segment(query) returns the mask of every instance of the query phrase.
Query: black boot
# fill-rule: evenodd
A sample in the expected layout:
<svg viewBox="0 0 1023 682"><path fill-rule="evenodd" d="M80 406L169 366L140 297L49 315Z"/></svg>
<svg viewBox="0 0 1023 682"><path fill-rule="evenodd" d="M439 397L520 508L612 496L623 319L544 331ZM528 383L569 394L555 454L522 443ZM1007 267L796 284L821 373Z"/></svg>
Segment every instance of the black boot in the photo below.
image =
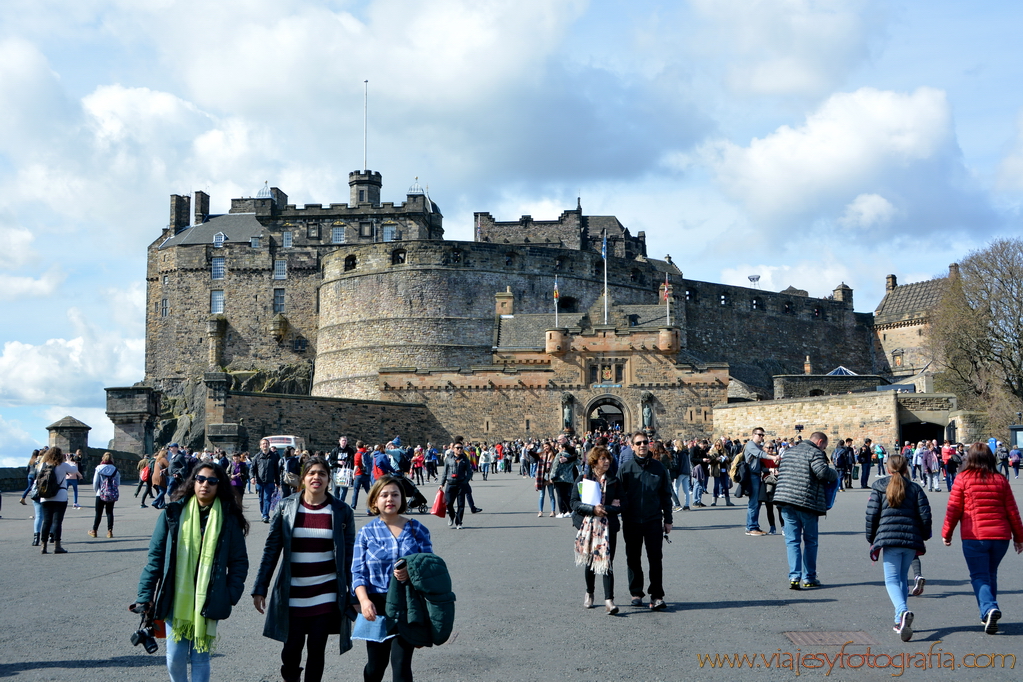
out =
<svg viewBox="0 0 1023 682"><path fill-rule="evenodd" d="M280 670L282 677L284 682L300 682L301 678L301 674L304 669L299 667L296 671L289 674L283 665Z"/></svg>
<svg viewBox="0 0 1023 682"><path fill-rule="evenodd" d="M33 537L32 546L39 546L40 544L40 533L34 533Z"/></svg>
<svg viewBox="0 0 1023 682"><path fill-rule="evenodd" d="M43 541L42 544L41 554L48 554L47 542Z"/></svg>
<svg viewBox="0 0 1023 682"><path fill-rule="evenodd" d="M61 543L58 539L54 544L54 554L61 554L68 553L67 550L61 547Z"/></svg>

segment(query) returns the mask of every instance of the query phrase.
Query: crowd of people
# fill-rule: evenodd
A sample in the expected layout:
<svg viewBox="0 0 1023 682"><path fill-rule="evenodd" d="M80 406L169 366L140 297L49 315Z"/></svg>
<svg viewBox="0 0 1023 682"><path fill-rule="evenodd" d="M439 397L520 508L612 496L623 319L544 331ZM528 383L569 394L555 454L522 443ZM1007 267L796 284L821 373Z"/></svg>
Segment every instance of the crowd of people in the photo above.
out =
<svg viewBox="0 0 1023 682"><path fill-rule="evenodd" d="M605 614L616 615L614 564L620 531L625 548L630 607L666 610L661 550L672 532L675 514L746 499L743 527L747 536L784 535L791 590L820 588L817 570L819 523L839 493L854 486L869 490L865 531L872 559L882 562L886 590L894 609L893 628L905 642L912 638L914 617L907 598L924 592L921 559L933 532L929 492L949 492L941 539L947 547L957 526L984 632L998 631L997 568L1010 546L1023 553L1023 525L1008 482L1010 466L1018 471L1021 453L996 441L968 445L927 441L891 445L841 440L831 449L826 434L768 439L764 428L755 428L748 439L657 440L648 433L601 432L490 443L458 439L441 447L403 444L401 438L373 445L341 436L331 452L279 450L263 438L256 453L194 452L173 443L138 464L140 506L161 509L138 588L137 609L167 626L167 667L173 682L207 679L219 621L227 618L242 596L249 566L242 500L255 489L261 521L270 525L252 595L254 608L267 616L263 636L283 642L281 674L285 681L304 679L315 682L322 674L328 634L340 634L341 654L352 648L352 639L366 639L365 680L381 680L390 665L394 680L411 680L414 648L444 642L453 617L453 593L444 561L435 556L428 528L403 514L428 502L416 486L436 481L450 529L463 529L466 502L472 514L483 511L473 500L471 480L515 472L535 487L540 518L549 499L550 517L573 519L575 561L584 571L584 608L594 607L597 576L601 582ZM32 453L23 497L35 505L33 545L62 554L62 522L77 483L85 474L81 456L52 447ZM96 538L104 513L111 538L121 478L109 452L92 473L96 517L88 536ZM407 599L429 614L433 630L408 622ZM365 513L375 518L354 532L360 492L365 492ZM761 508L767 511L769 531L760 528Z"/></svg>

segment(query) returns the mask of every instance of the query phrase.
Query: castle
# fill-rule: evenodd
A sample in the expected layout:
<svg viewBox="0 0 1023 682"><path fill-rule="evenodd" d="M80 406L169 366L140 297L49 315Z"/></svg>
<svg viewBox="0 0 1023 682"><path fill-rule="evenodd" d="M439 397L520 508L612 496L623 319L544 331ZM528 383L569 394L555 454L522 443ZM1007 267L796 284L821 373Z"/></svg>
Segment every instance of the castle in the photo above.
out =
<svg viewBox="0 0 1023 682"><path fill-rule="evenodd" d="M262 434L287 432L305 436L311 448L329 447L339 433L382 441L400 433L418 441L443 441L455 434L488 440L606 427L650 429L665 437L712 434L714 405L773 396L776 376L803 374L809 357L817 367L844 366L856 374L889 377L919 360L906 330L924 325L924 318L892 313L880 335L873 315L853 312L853 290L840 283L828 298L815 298L791 287L779 293L687 279L671 258L649 258L644 232L633 235L615 216L585 216L580 204L552 220L496 221L490 213L475 213L474 241L445 240L442 212L417 181L400 204L381 202L382 175L366 170L349 173L349 203L295 207L280 188L264 187L254 198L233 198L229 214L210 215L208 194L170 197L170 223L148 248L145 380L135 387L108 388L108 413L116 425L115 448L140 452L172 439L194 444L250 449ZM900 290L891 276L889 293Z"/></svg>

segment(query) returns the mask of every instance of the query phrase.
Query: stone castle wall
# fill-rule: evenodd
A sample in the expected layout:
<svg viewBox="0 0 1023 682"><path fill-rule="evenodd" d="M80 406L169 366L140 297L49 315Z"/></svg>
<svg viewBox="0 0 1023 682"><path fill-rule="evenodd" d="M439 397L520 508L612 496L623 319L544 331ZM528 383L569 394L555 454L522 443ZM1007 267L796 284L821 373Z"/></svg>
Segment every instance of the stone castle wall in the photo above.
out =
<svg viewBox="0 0 1023 682"><path fill-rule="evenodd" d="M245 437L239 445L240 449L257 450L260 438L269 435L293 435L305 437L307 449L328 451L336 446L339 435L347 435L350 441L362 440L368 443L382 444L400 435L405 443L448 443L451 437L449 433L424 405L374 401L357 401L342 399L260 393L227 392L222 408L212 418L223 420L217 423L242 424Z"/></svg>
<svg viewBox="0 0 1023 682"><path fill-rule="evenodd" d="M323 262L324 279L320 289L320 327L313 395L377 398L376 373L382 367L443 368L490 364L496 329L494 294L510 288L514 298L514 313L552 313L554 278L557 273L562 303L571 298L580 312L590 307L603 293L603 262L598 253L472 242L423 241L352 246L327 256ZM614 303L656 303L659 281L650 265L612 259L608 264L609 289ZM346 259L355 256L355 267L346 271ZM401 251L403 262L395 263L395 251Z"/></svg>
<svg viewBox="0 0 1023 682"><path fill-rule="evenodd" d="M774 380L774 399L794 398L841 394L853 392L872 391L877 387L887 383L882 377L874 375L859 375L855 376L841 375L832 376L824 375L775 375Z"/></svg>
<svg viewBox="0 0 1023 682"><path fill-rule="evenodd" d="M762 427L770 438L776 437L789 438L797 434L796 425L803 425L802 436L806 439L813 431L821 431L829 437L830 444L836 444L838 439L852 438L859 444L865 437L887 445L896 441L899 435L899 419L896 395L888 391L883 392L717 405L714 409L714 437L751 438L753 428Z"/></svg>
<svg viewBox="0 0 1023 682"><path fill-rule="evenodd" d="M871 316L854 313L850 290L848 300L816 298L713 283L685 280L686 348L709 360L727 362L732 366L734 376L744 382L770 388L773 374L801 374L806 356L810 356L813 365L825 371L843 365L860 374L873 374Z"/></svg>

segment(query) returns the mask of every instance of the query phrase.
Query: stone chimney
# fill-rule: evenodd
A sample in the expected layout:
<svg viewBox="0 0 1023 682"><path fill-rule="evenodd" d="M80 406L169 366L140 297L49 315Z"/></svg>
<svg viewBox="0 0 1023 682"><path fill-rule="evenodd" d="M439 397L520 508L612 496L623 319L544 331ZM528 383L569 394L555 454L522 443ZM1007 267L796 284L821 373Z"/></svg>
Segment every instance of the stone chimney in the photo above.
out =
<svg viewBox="0 0 1023 682"><path fill-rule="evenodd" d="M956 262L949 265L949 279L958 279L960 275L959 266Z"/></svg>
<svg viewBox="0 0 1023 682"><path fill-rule="evenodd" d="M210 212L209 207L210 196L206 193L202 191L196 191L194 194L194 225L202 224L208 217Z"/></svg>
<svg viewBox="0 0 1023 682"><path fill-rule="evenodd" d="M510 285L505 292L499 292L495 294L496 310L496 315L512 315L514 307L514 295L511 291Z"/></svg>
<svg viewBox="0 0 1023 682"><path fill-rule="evenodd" d="M176 195L171 195L170 200L170 216L169 227L175 235L190 225L190 199L188 196Z"/></svg>
<svg viewBox="0 0 1023 682"><path fill-rule="evenodd" d="M809 355L807 355L804 364L804 375L812 375L812 366Z"/></svg>
<svg viewBox="0 0 1023 682"><path fill-rule="evenodd" d="M886 292L890 292L894 290L898 286L897 282L897 278L895 274L889 274L886 278Z"/></svg>

